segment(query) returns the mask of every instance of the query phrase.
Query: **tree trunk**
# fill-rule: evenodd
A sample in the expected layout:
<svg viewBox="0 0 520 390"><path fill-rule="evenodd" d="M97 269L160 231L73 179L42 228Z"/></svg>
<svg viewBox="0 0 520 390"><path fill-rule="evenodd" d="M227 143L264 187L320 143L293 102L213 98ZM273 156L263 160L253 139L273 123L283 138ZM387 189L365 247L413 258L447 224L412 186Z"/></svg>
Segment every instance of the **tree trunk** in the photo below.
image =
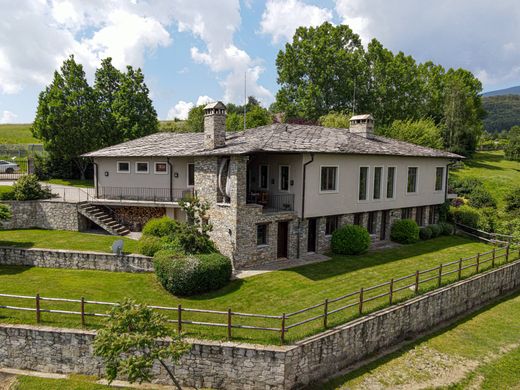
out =
<svg viewBox="0 0 520 390"><path fill-rule="evenodd" d="M175 385L178 390L182 390L182 387L181 387L179 382L178 381L175 377L173 373L165 363L162 359L158 359L161 364L165 369Z"/></svg>

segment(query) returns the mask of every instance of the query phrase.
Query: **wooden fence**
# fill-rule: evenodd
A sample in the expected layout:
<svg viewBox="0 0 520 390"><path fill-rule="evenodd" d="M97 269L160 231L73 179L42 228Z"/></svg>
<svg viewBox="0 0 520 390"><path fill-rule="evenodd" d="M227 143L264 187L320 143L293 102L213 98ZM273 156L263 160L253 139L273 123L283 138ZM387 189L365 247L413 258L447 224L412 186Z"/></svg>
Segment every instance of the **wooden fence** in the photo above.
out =
<svg viewBox="0 0 520 390"><path fill-rule="evenodd" d="M465 234L478 239L494 245L508 245L513 244L513 235L508 235L496 233L491 233L459 223L455 224L459 231Z"/></svg>
<svg viewBox="0 0 520 390"><path fill-rule="evenodd" d="M168 322L175 324L179 332L183 331L183 325L226 328L228 340L233 338L233 330L242 329L250 331L278 332L282 345L285 341L287 332L311 323L317 323L321 330L369 313L377 309L403 301L418 294L459 280L520 258L520 252L512 256L510 246L496 247L489 251L446 263L430 269L420 270L408 275L392 278L386 282L354 291L293 312L279 315L271 315L235 312L230 309L225 311L185 308L180 305L176 307L148 306L158 311L173 313L174 319L169 318ZM26 300L34 302L34 307L0 305L0 309L34 312L37 324L42 321L42 313L79 316L82 326L86 326L86 317L109 317L110 314L97 312L90 307L109 306L116 306L118 303L86 300L85 298L73 299L44 297L38 294L33 296L6 294L0 294L0 298L6 298L12 300ZM197 321L185 318L189 315L210 314L225 318L223 322ZM51 305L57 303L77 304L79 310L64 310L48 308L42 308L42 301ZM237 324L237 318L246 318L254 323L250 325ZM257 323L267 321L276 324L271 326L261 326ZM309 329L302 328L303 336Z"/></svg>

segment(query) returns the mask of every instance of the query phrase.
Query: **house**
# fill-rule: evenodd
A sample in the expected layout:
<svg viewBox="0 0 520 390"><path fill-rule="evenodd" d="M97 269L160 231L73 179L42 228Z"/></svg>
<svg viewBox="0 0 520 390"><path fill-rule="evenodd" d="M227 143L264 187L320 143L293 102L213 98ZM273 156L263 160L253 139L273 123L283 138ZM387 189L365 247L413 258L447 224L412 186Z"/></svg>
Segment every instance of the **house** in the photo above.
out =
<svg viewBox="0 0 520 390"><path fill-rule="evenodd" d="M350 129L342 129L278 123L235 133L225 132L226 110L224 103L218 102L205 106L204 133L158 133L86 154L95 163L96 203L110 208L120 221L129 225L137 219L141 224L151 217L165 215L178 219L185 218L176 201L193 191L210 204L209 217L213 227L211 235L221 252L231 257L236 268L282 258L297 258L309 252L323 253L329 249L331 233L343 224L365 225L375 240L388 240L391 223L399 218L413 218L421 225L437 222L439 206L446 200L448 170L451 163L462 156L379 136L373 133L373 118L369 115L352 116Z"/></svg>

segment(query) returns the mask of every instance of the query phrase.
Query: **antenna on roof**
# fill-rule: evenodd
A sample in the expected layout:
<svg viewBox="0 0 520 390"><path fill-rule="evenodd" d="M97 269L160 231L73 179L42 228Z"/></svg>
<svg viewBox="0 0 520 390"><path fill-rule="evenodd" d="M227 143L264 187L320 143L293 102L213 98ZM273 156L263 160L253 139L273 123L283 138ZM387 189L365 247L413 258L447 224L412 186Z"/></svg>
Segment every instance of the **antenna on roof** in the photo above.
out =
<svg viewBox="0 0 520 390"><path fill-rule="evenodd" d="M247 69L244 73L244 110L243 114L244 116L243 120L243 124L244 132L246 129L246 115L247 97L246 87L247 75Z"/></svg>
<svg viewBox="0 0 520 390"><path fill-rule="evenodd" d="M353 116L355 115L355 111L356 107L355 109L356 99L356 79L354 79L354 84L353 97L353 101L352 114Z"/></svg>

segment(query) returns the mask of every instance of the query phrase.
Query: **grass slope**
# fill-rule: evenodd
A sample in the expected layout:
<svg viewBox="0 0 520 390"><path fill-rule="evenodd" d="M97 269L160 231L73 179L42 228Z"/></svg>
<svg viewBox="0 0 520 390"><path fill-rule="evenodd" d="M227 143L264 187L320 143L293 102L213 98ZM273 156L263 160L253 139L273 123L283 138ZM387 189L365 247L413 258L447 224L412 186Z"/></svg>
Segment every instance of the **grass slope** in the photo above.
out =
<svg viewBox="0 0 520 390"><path fill-rule="evenodd" d="M37 144L41 143L41 141L33 137L30 129L33 124L0 124L0 144Z"/></svg>
<svg viewBox="0 0 520 390"><path fill-rule="evenodd" d="M175 307L179 304L191 308L226 310L231 307L235 311L278 315L291 312L358 289L387 281L392 277L397 277L412 273L417 269L428 269L441 263L472 255L480 251L488 250L489 246L460 237L451 236L387 250L369 253L357 257L337 256L326 262L260 275L242 280L235 280L221 290L188 298L178 298L167 293L157 281L154 274L139 274L69 270L0 266L0 292L12 294L33 295L37 293L48 297L79 298L83 295L87 300L110 301L115 302L127 297L149 304ZM264 343L278 343L279 337L277 333L252 332L235 329L233 335L240 339ZM34 313L0 310L0 321L16 323L34 323ZM288 340L295 340L322 330L321 322L317 321L290 330L287 335ZM224 338L225 329L187 326L185 330L190 334L201 337ZM42 315L46 324L53 325L79 327L79 317L51 315ZM189 320L216 322L225 322L225 317L208 314L186 313L183 318ZM351 312L342 312L329 316L329 324L334 325L355 317L357 309L353 307ZM235 318L237 324L263 324L267 326L280 327L280 320L252 321L248 318ZM18 301L0 298L0 304L33 305L30 301ZM52 307L78 311L77 304L63 304ZM88 317L88 325L94 327L99 325L98 319ZM318 308L316 312L310 311L307 316L321 314L324 308ZM366 311L377 307L366 304ZM409 296L414 294L410 290L402 292ZM96 307L97 312L104 311L105 307ZM175 319L175 313L165 313ZM288 324L301 320L294 318ZM330 305L330 311L336 306ZM91 305L87 310L94 310Z"/></svg>
<svg viewBox="0 0 520 390"><path fill-rule="evenodd" d="M323 389L412 388L461 389L507 389L520 388L520 325L518 321L520 317L520 292L515 295L489 306L455 324L446 330L441 331L346 375L335 379L325 385L321 384L315 388Z"/></svg>
<svg viewBox="0 0 520 390"><path fill-rule="evenodd" d="M76 375L72 375L67 379L53 379L25 376L21 376L17 377L15 382L12 387L12 390L101 390L115 388L114 386L109 386L97 384L95 382L98 378ZM116 388L123 390L128 388L118 387Z"/></svg>

